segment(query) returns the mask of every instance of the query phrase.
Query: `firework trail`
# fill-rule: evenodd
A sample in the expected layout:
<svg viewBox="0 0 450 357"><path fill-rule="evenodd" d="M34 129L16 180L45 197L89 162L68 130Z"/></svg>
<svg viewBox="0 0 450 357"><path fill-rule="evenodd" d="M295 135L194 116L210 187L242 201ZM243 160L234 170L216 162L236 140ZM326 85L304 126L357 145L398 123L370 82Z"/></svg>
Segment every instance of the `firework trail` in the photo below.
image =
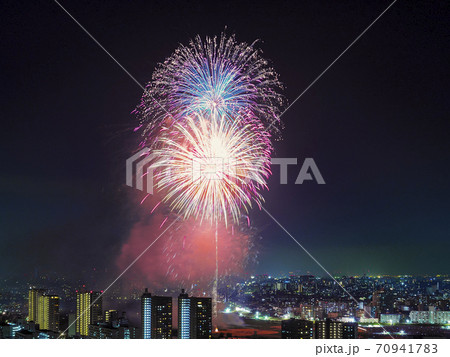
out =
<svg viewBox="0 0 450 357"><path fill-rule="evenodd" d="M142 136L140 147L149 146L154 159L152 165L157 190L169 209L185 218L201 222L209 221L211 227L215 226L215 278L212 296L217 303L219 224L223 221L226 227L231 220L236 225L252 206L253 200L259 207L263 201L261 190L267 188L266 181L270 174L270 159L272 151L272 138L279 134L280 126L279 113L284 100L280 92L282 88L277 75L255 46L236 42L235 37L222 34L220 38L207 38L203 40L198 36L186 46L182 45L153 72L152 80L147 86L140 104L135 111L139 119L139 125L136 131L140 131Z"/></svg>

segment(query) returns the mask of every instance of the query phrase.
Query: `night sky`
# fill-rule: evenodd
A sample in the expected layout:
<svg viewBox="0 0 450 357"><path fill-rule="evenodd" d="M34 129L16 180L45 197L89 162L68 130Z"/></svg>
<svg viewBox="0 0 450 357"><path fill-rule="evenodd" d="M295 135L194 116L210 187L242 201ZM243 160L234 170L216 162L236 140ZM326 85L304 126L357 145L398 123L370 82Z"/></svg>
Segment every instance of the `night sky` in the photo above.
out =
<svg viewBox="0 0 450 357"><path fill-rule="evenodd" d="M449 3L444 1L399 1L283 116L284 128L282 140L275 143L275 157L314 158L327 185L308 182L298 186L293 183L301 167L289 166L289 184L280 186L278 166L269 182L270 191L265 193L266 209L333 274L408 274L449 273L450 153L449 93L450 55ZM30 276L37 271L52 271L71 274L94 267L111 272L116 271L115 259L132 226L140 217L140 206L129 197L133 188L125 187L125 160L135 148L139 139L133 132L137 120L131 113L143 92L53 1L29 2L3 1L1 8L0 71L1 75L0 186L0 277ZM140 83L147 83L156 65L170 55L179 43L185 43L196 35L218 35L226 26L228 34L235 33L238 41L251 42L260 38L260 46L285 85L285 97L291 102L389 5L391 1L317 1L181 2L167 1L99 2L62 0L62 4ZM257 239L260 264L248 268L250 272L275 274L292 271L324 273L264 212L252 210L251 218L261 237Z"/></svg>

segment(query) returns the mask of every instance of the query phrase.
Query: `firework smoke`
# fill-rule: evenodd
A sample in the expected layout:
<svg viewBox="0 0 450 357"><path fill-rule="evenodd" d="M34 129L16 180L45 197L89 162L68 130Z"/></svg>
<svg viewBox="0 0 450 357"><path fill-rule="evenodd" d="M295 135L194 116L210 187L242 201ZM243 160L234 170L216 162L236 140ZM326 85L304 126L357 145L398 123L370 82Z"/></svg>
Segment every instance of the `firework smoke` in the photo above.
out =
<svg viewBox="0 0 450 357"><path fill-rule="evenodd" d="M216 268L215 255L215 243L214 238L215 228L208 225L199 226L194 219L189 219L174 224L133 267L133 276L128 280L156 289L170 288L175 289L184 288L189 291L194 291L199 294L211 291ZM219 276L237 276L245 273L245 267L256 262L258 250L254 242L254 229L248 227L245 223L233 228L219 225L218 233L221 238L218 242L219 258ZM155 213L150 217L144 218L139 222L135 224L126 243L122 247L117 262L118 268L124 269L151 243L159 236L166 226L160 227L161 222L166 217L161 213Z"/></svg>

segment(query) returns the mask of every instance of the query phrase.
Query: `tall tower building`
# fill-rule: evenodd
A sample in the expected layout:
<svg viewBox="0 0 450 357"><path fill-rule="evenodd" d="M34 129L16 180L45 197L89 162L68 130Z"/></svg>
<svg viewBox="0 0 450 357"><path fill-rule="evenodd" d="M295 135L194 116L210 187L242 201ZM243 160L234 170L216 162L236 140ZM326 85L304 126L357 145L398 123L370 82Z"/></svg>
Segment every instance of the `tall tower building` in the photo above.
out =
<svg viewBox="0 0 450 357"><path fill-rule="evenodd" d="M212 337L212 298L206 298L190 297L184 292L184 288L178 298L178 338L183 339L207 339Z"/></svg>
<svg viewBox="0 0 450 357"><path fill-rule="evenodd" d="M43 295L39 297L38 304L38 317L37 322L41 330L45 330L58 331L59 327L59 297L55 295Z"/></svg>
<svg viewBox="0 0 450 357"><path fill-rule="evenodd" d="M184 288L178 298L178 339L187 339L192 338L191 335L191 301L187 294L184 293Z"/></svg>
<svg viewBox="0 0 450 357"><path fill-rule="evenodd" d="M37 319L36 323L38 324L40 329L45 329L44 324L44 315L45 295L40 295L38 298L37 311L38 309Z"/></svg>
<svg viewBox="0 0 450 357"><path fill-rule="evenodd" d="M28 317L28 321L34 321L32 322L38 323L39 311L39 298L44 295L44 294L46 290L44 289L39 289L30 287L29 293L28 304L28 311L29 309Z"/></svg>
<svg viewBox="0 0 450 357"><path fill-rule="evenodd" d="M147 287L141 298L141 331L143 339L169 339L172 335L172 297L157 296L153 296L149 293Z"/></svg>
<svg viewBox="0 0 450 357"><path fill-rule="evenodd" d="M77 309L76 332L77 334L83 336L88 336L89 331L88 328L90 324L95 324L102 321L102 301L101 292L95 292L91 291L89 292L77 292Z"/></svg>

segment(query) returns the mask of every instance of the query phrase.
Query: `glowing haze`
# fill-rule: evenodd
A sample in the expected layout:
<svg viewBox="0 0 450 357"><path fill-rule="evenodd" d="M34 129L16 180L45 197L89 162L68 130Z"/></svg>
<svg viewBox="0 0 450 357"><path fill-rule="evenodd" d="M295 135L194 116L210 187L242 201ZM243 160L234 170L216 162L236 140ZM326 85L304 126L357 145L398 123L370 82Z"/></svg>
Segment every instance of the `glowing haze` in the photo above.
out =
<svg viewBox="0 0 450 357"><path fill-rule="evenodd" d="M211 291L215 270L215 247L214 234L215 228L208 225L198 226L193 218L175 223L136 263L133 267L133 274L124 282L144 284L155 289L172 288L183 288L190 290L194 284L200 293ZM258 248L253 241L253 231L243 224L238 227L226 229L223 225L219 227L220 240L218 241L219 257L219 276L234 276L241 275L246 272L245 267L256 260L258 252ZM126 243L122 245L120 254L116 262L118 268L125 269L150 243L154 241L166 226L161 229L160 225L165 215L155 212L153 217L145 218L135 224ZM150 206L147 201L144 205L145 209Z"/></svg>

